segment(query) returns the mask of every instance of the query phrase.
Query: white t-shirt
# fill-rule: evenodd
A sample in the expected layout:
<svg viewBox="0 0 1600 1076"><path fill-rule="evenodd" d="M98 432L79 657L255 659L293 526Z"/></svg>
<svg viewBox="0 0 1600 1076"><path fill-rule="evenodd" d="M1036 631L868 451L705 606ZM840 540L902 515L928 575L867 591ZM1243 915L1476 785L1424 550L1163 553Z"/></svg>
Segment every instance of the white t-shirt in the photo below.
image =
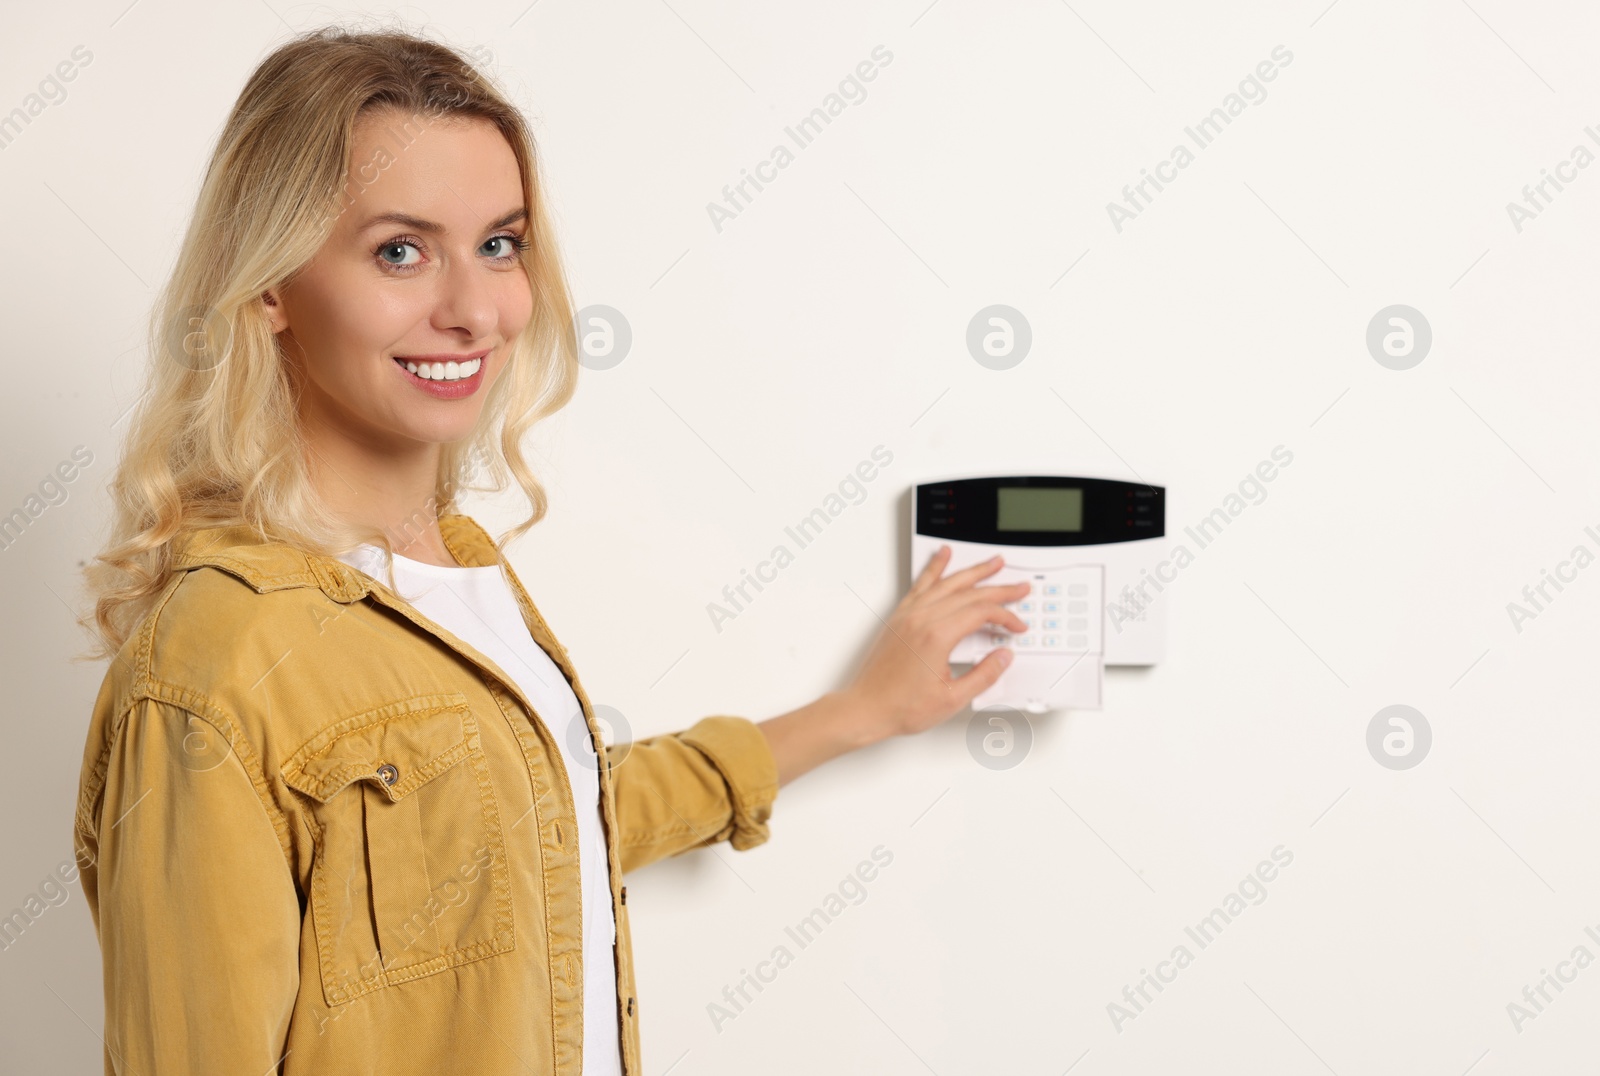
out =
<svg viewBox="0 0 1600 1076"><path fill-rule="evenodd" d="M610 898L608 858L600 809L598 775L588 736L571 736L571 721L582 721L580 704L559 667L534 640L522 617L519 605L499 565L444 567L396 555L393 559L395 592L423 614L483 653L518 684L560 747L574 796L580 845L584 989L583 1076L621 1076L615 969L612 950L615 940L615 920ZM388 586L385 552L377 546L365 544L338 558ZM575 755L572 740L577 740L582 756Z"/></svg>

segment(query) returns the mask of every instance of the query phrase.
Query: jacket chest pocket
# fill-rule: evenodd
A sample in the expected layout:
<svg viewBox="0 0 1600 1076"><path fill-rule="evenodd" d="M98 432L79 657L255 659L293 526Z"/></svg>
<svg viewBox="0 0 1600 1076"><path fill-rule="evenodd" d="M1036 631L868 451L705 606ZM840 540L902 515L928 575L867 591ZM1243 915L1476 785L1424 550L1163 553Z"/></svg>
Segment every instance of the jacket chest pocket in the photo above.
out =
<svg viewBox="0 0 1600 1076"><path fill-rule="evenodd" d="M513 949L512 908L503 832L474 715L463 694L452 692L402 699L337 722L297 750L282 767L283 780L313 801L309 812L316 848L310 883L310 902L325 1000L333 1006L375 990Z"/></svg>

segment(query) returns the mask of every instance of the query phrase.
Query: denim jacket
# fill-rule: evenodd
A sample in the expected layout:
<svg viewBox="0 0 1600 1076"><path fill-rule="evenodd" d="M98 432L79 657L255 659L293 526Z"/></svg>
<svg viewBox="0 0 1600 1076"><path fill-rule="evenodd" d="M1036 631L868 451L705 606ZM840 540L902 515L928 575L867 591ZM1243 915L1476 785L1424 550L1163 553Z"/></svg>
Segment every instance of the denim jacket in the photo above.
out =
<svg viewBox="0 0 1600 1076"><path fill-rule="evenodd" d="M171 579L109 667L95 704L83 759L74 830L83 887L104 954L106 1072L153 1076L328 1076L339 1073L581 1076L583 994L577 813L555 727L533 709L511 676L378 582L341 562L258 537L247 527L207 527L180 538ZM776 762L760 728L742 716L706 716L684 731L606 747L570 659L506 563L505 568L531 634L563 671L581 704L598 770L616 934L617 1014L624 1076L640 1076L639 1020L623 872L723 839L741 851L765 842L778 784ZM446 548L466 567L501 562L490 536L465 514L440 518Z"/></svg>

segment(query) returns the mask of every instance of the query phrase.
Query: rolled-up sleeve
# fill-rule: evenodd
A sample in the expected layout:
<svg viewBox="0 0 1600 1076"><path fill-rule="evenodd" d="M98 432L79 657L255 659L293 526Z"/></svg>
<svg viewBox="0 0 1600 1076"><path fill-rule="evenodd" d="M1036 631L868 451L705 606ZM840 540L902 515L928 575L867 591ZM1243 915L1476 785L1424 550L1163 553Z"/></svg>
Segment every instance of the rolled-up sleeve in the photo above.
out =
<svg viewBox="0 0 1600 1076"><path fill-rule="evenodd" d="M763 844L770 836L768 824L779 788L776 760L762 730L749 719L731 716L704 717L688 729L606 748L616 800L622 868L625 872L689 850L727 840L737 851Z"/></svg>
<svg viewBox="0 0 1600 1076"><path fill-rule="evenodd" d="M106 1072L167 1076L278 1072L299 983L300 905L280 836L249 771L222 731L184 708L146 698L134 704L105 755L103 792L80 818L77 828L81 877L101 945L104 969Z"/></svg>

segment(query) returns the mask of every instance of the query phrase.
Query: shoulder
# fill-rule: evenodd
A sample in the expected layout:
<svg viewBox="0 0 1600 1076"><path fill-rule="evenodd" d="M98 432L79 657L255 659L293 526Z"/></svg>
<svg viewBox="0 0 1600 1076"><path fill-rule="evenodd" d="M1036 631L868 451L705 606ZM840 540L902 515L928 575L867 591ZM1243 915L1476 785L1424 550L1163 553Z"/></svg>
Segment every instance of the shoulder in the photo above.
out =
<svg viewBox="0 0 1600 1076"><path fill-rule="evenodd" d="M144 689L178 688L213 697L231 694L230 686L254 682L295 649L332 642L326 637L327 626L350 612L351 607L312 585L261 590L221 567L203 566L185 570L152 609L145 631L145 648L135 667L124 671L140 678Z"/></svg>
<svg viewBox="0 0 1600 1076"><path fill-rule="evenodd" d="M79 782L75 826L79 835L97 833L99 803L115 770L138 765L141 773L241 769L286 848L289 833L285 814L275 803L262 753L271 738L260 717L245 702L271 664L266 655L281 655L315 632L318 611L342 608L315 586L262 592L229 572L208 566L174 572L152 606L110 662L97 695L86 736ZM153 769L152 755L174 760L167 770Z"/></svg>
<svg viewBox="0 0 1600 1076"><path fill-rule="evenodd" d="M240 734L260 743L269 729L326 681L321 672L353 660L355 631L329 631L344 618L367 615L355 604L337 601L317 585L295 585L264 589L222 566L205 565L177 570L110 663L94 704L85 762L116 739L128 714L143 701L152 700L186 711L213 725L231 740Z"/></svg>

